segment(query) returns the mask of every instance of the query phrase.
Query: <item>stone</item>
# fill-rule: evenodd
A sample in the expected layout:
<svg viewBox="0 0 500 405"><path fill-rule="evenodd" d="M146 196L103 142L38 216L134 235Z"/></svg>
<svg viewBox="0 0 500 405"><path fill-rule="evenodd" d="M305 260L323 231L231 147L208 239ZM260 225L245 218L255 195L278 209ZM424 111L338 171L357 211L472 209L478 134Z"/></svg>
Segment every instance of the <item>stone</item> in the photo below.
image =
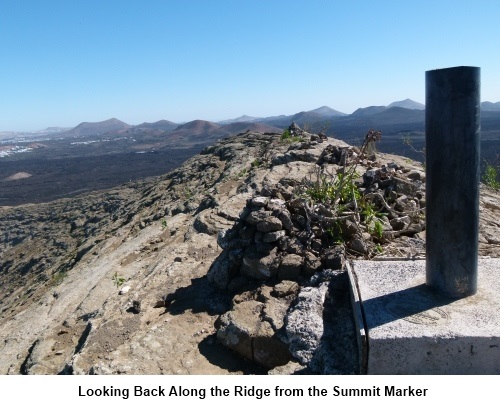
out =
<svg viewBox="0 0 500 405"><path fill-rule="evenodd" d="M278 219L281 221L283 229L290 231L293 229L293 223L289 211L285 210L278 215Z"/></svg>
<svg viewBox="0 0 500 405"><path fill-rule="evenodd" d="M249 360L253 360L252 339L255 331L259 328L260 320L259 315L261 312L264 304L253 300L249 301L244 301L234 306L232 310L225 313L217 320L219 325L217 332L217 339L225 346L233 350Z"/></svg>
<svg viewBox="0 0 500 405"><path fill-rule="evenodd" d="M318 288L312 287L306 287L301 290L296 300L297 302L291 309L286 317L286 340L289 345L289 349L293 357L302 364L307 364L313 357L320 343L324 331L323 314L325 298L328 291L328 283L324 282Z"/></svg>
<svg viewBox="0 0 500 405"><path fill-rule="evenodd" d="M270 216L270 212L265 211L261 209L262 210L254 211L250 212L248 216L247 216L245 220L248 224L252 225L256 225L257 223L261 222L266 219Z"/></svg>
<svg viewBox="0 0 500 405"><path fill-rule="evenodd" d="M209 235L216 235L219 231L224 229L228 229L232 227L234 222L227 219L217 214L214 209L208 209L201 212L197 215L193 224L194 229L198 232L205 233ZM172 228L173 235L175 234L175 230Z"/></svg>
<svg viewBox="0 0 500 405"><path fill-rule="evenodd" d="M133 300L132 305L131 309L130 307L130 312L134 313L135 314L139 314L141 311L141 302L138 300Z"/></svg>
<svg viewBox="0 0 500 405"><path fill-rule="evenodd" d="M311 242L311 246L310 244L311 249L317 253L319 253L322 249L322 243L320 239L313 239Z"/></svg>
<svg viewBox="0 0 500 405"><path fill-rule="evenodd" d="M363 186L365 187L369 187L380 179L380 170L372 169L368 169L363 175Z"/></svg>
<svg viewBox="0 0 500 405"><path fill-rule="evenodd" d="M272 211L273 215L277 215L281 212L286 209L286 204L284 200L276 198L273 198L269 200L269 202L267 208L270 211Z"/></svg>
<svg viewBox="0 0 500 405"><path fill-rule="evenodd" d="M416 170L410 170L406 175L410 180L417 181L425 181L425 175L423 172Z"/></svg>
<svg viewBox="0 0 500 405"><path fill-rule="evenodd" d="M128 293L130 291L131 287L130 285L125 285L127 286L123 286L120 290L119 293L120 295L124 295Z"/></svg>
<svg viewBox="0 0 500 405"><path fill-rule="evenodd" d="M299 286L296 282L289 280L284 280L274 286L272 294L279 298L296 295L298 292L300 287Z"/></svg>
<svg viewBox="0 0 500 405"><path fill-rule="evenodd" d="M365 255L369 253L369 251L368 247L366 243L362 238L358 236L354 236L348 243L349 248L356 252L361 253L359 254Z"/></svg>
<svg viewBox="0 0 500 405"><path fill-rule="evenodd" d="M278 218L274 217L267 217L262 221L258 222L256 226L257 231L265 233L277 231L280 231L282 228L282 223Z"/></svg>
<svg viewBox="0 0 500 405"><path fill-rule="evenodd" d="M298 136L302 137L304 132L295 122L291 122L293 123L288 127L288 131L289 131L291 136Z"/></svg>
<svg viewBox="0 0 500 405"><path fill-rule="evenodd" d="M269 252L259 252L255 246L250 246L245 252L240 270L241 274L250 278L264 280L273 277L278 272L277 259L277 248L275 248Z"/></svg>
<svg viewBox="0 0 500 405"><path fill-rule="evenodd" d="M246 358L264 367L269 369L286 364L291 360L291 355L286 344L276 337L274 330L269 322L261 319L259 315L264 311L266 306L262 303L253 300L241 302L234 306L232 310L221 316L218 321L217 339L225 346L231 349Z"/></svg>
<svg viewBox="0 0 500 405"><path fill-rule="evenodd" d="M262 241L265 242L270 243L275 242L284 237L285 235L285 231L283 230L279 230L281 231L270 232L266 234L264 234L263 239Z"/></svg>
<svg viewBox="0 0 500 405"><path fill-rule="evenodd" d="M305 254L305 258L303 267L303 271L304 275L309 276L320 270L322 266L321 260L311 252L306 252Z"/></svg>
<svg viewBox="0 0 500 405"><path fill-rule="evenodd" d="M293 161L297 160L305 162L315 163L319 162L319 161L321 157L321 150L317 149L308 149L304 150L297 150L289 151L288 153L291 157Z"/></svg>
<svg viewBox="0 0 500 405"><path fill-rule="evenodd" d="M246 277L242 276L237 276L233 278L232 278L227 285L227 290L231 292L237 292L241 290L244 286L248 284L248 280Z"/></svg>
<svg viewBox="0 0 500 405"><path fill-rule="evenodd" d="M410 225L411 221L410 217L408 216L404 216L396 218L390 220L390 226L391 224L393 230L398 231L400 231L406 229Z"/></svg>
<svg viewBox="0 0 500 405"><path fill-rule="evenodd" d="M243 226L240 230L240 237L243 239L253 239L255 235L255 228L252 226Z"/></svg>
<svg viewBox="0 0 500 405"><path fill-rule="evenodd" d="M280 299L272 295L273 290L270 286L267 291L262 291L263 295L259 301L264 300L265 305L262 311L262 319L270 324L274 332L274 333L278 333L283 327L286 314L289 307L292 296L288 296L288 299Z"/></svg>
<svg viewBox="0 0 500 405"><path fill-rule="evenodd" d="M399 212L404 212L406 208L406 206L409 201L408 196L404 195L402 195L396 199L394 205L394 209Z"/></svg>
<svg viewBox="0 0 500 405"><path fill-rule="evenodd" d="M270 369L287 364L292 359L288 348L286 344L277 338L268 336L264 334L259 334L253 338L253 354L254 356L253 361L267 369Z"/></svg>
<svg viewBox="0 0 500 405"><path fill-rule="evenodd" d="M399 194L403 194L409 196L414 196L418 190L419 186L406 180L399 178L393 178L391 182L391 186L390 187Z"/></svg>
<svg viewBox="0 0 500 405"><path fill-rule="evenodd" d="M263 242L264 234L265 233L259 232L255 232L254 239L255 243L259 243Z"/></svg>
<svg viewBox="0 0 500 405"><path fill-rule="evenodd" d="M240 261L235 258L234 255L230 255L231 251L225 250L214 260L208 271L207 276L209 282L217 287L222 290L226 289L230 281L236 274L240 266L239 265Z"/></svg>
<svg viewBox="0 0 500 405"><path fill-rule="evenodd" d="M284 257L282 261L278 270L278 278L282 280L293 280L297 279L301 271L303 258L301 256L294 254L289 254Z"/></svg>
<svg viewBox="0 0 500 405"><path fill-rule="evenodd" d="M343 247L339 245L333 247L326 250L323 255L322 261L324 268L335 270L343 268L345 260L345 251Z"/></svg>
<svg viewBox="0 0 500 405"><path fill-rule="evenodd" d="M337 222L341 229L343 238L348 239L355 235L359 231L358 227L355 222L350 219L350 217L345 217L338 219Z"/></svg>
<svg viewBox="0 0 500 405"><path fill-rule="evenodd" d="M251 205L255 206L256 207L266 207L269 201L269 198L261 196L260 197L256 197L251 200Z"/></svg>

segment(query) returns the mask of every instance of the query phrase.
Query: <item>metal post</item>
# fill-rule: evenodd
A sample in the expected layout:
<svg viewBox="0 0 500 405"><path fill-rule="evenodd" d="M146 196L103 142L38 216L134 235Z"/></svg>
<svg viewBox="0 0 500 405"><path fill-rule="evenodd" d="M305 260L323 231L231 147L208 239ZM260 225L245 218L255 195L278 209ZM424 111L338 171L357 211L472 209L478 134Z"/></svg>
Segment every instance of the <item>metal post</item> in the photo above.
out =
<svg viewBox="0 0 500 405"><path fill-rule="evenodd" d="M447 297L460 298L475 294L477 289L478 243L480 166L479 162L480 144L480 67L454 67L426 72L426 248L426 283Z"/></svg>

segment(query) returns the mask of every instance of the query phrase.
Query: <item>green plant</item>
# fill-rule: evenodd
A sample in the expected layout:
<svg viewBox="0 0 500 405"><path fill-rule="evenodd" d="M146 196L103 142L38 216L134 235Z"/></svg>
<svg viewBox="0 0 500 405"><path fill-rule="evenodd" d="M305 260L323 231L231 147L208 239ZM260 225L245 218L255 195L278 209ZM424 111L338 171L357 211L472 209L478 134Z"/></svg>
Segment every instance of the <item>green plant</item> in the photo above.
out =
<svg viewBox="0 0 500 405"><path fill-rule="evenodd" d="M319 171L316 175L316 180L313 182L306 188L305 192L311 199L315 201L332 205L337 205L341 210L343 209L342 205L351 202L353 199L358 200L360 199L360 193L354 182L356 176L355 172L341 173L334 175L329 175Z"/></svg>
<svg viewBox="0 0 500 405"><path fill-rule="evenodd" d="M325 231L328 236L333 242L334 244L341 245L345 243L345 241L343 235L342 228L341 224L339 220L335 220L331 226L327 227Z"/></svg>
<svg viewBox="0 0 500 405"><path fill-rule="evenodd" d="M301 141L301 137L297 136L292 136L292 135L288 129L285 129L282 134L280 138L281 142L284 143L293 143Z"/></svg>
<svg viewBox="0 0 500 405"><path fill-rule="evenodd" d="M121 276L120 276L116 271L112 277L112 280L116 287L119 288L123 285L126 280L125 278Z"/></svg>
<svg viewBox="0 0 500 405"><path fill-rule="evenodd" d="M327 235L336 243L345 244L345 237L339 218L344 217L342 221L349 220L359 229L361 224L373 236L381 240L383 235L384 227L381 218L384 214L380 212L370 197L362 195L357 182L359 175L356 169L359 162L368 153L374 153L374 142L381 140L381 131L370 130L367 134L357 157L345 148L342 155L343 167L335 174L330 174L323 168L317 168L315 177L312 176L305 186L304 191L305 196L310 198L313 202L321 204L330 211L330 215L336 216L337 220L332 224L331 220L327 221L328 225L324 228ZM313 212L309 215L306 208L307 221L311 221L311 217L318 216ZM352 224L346 227L348 233L352 232Z"/></svg>
<svg viewBox="0 0 500 405"><path fill-rule="evenodd" d="M183 188L183 193L184 199L189 200L194 194L190 187L187 187L187 186Z"/></svg>
<svg viewBox="0 0 500 405"><path fill-rule="evenodd" d="M382 238L383 234L383 227L382 222L378 219L375 220L374 228L374 232L376 236L380 239Z"/></svg>
<svg viewBox="0 0 500 405"><path fill-rule="evenodd" d="M67 276L67 272L63 270L61 271L59 271L53 274L51 280L52 285L59 285Z"/></svg>
<svg viewBox="0 0 500 405"><path fill-rule="evenodd" d="M162 218L161 222L162 228L162 229L166 229L168 226L167 222L165 218Z"/></svg>
<svg viewBox="0 0 500 405"><path fill-rule="evenodd" d="M365 199L360 199L359 204L361 210L361 214L365 223L367 227L368 232L372 235L377 237L377 238L381 239L383 234L383 226L382 222L380 218L382 214L376 210L375 206L372 202Z"/></svg>
<svg viewBox="0 0 500 405"><path fill-rule="evenodd" d="M261 166L262 164L261 160L259 159L254 159L256 160L252 161L251 166L252 168L256 168Z"/></svg>
<svg viewBox="0 0 500 405"><path fill-rule="evenodd" d="M483 180L484 184L496 190L500 190L500 182L498 181L499 173L497 168L491 164L487 162L486 165L485 171L483 176Z"/></svg>
<svg viewBox="0 0 500 405"><path fill-rule="evenodd" d="M246 168L241 169L239 172L235 174L233 179L236 180L238 180L246 175L247 175L248 171Z"/></svg>

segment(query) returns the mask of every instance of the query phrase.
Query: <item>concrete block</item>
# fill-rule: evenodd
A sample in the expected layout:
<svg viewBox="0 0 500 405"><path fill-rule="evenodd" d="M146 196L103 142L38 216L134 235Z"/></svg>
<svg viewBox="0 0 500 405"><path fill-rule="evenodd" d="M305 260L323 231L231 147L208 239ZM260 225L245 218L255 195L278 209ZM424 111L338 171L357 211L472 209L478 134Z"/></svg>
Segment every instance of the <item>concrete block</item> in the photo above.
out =
<svg viewBox="0 0 500 405"><path fill-rule="evenodd" d="M363 373L374 374L500 374L500 259L480 259L478 269L478 291L475 295L459 299L452 299L441 296L425 284L426 276L425 261L354 261L348 265L355 316L358 327L358 341L360 345L360 368Z"/></svg>

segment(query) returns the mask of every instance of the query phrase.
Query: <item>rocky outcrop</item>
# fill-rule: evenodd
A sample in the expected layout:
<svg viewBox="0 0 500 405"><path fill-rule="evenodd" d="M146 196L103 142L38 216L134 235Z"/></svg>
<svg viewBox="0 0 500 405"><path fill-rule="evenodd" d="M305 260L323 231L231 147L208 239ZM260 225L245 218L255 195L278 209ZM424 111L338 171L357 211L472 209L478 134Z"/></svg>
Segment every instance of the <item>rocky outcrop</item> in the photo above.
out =
<svg viewBox="0 0 500 405"><path fill-rule="evenodd" d="M419 257L424 256L425 175L420 164L396 156L377 154L375 160L355 147L292 127L293 141L281 139L281 134L246 133L217 142L170 174L99 193L45 204L0 208L0 374L148 374L351 373L356 371L356 348L343 263L350 258ZM481 188L480 254L498 257L500 250L498 213L500 201L497 191ZM333 186L350 174L353 186L341 196Z"/></svg>

